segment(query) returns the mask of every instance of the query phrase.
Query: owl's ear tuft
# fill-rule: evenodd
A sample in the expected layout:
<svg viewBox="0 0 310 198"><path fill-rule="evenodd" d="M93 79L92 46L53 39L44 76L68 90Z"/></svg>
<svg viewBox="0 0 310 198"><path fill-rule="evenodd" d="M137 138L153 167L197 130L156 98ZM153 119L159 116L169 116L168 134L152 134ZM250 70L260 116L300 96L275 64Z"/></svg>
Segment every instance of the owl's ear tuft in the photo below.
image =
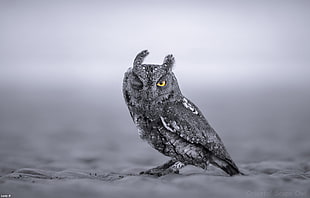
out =
<svg viewBox="0 0 310 198"><path fill-rule="evenodd" d="M164 58L164 60L163 64L166 68L167 66L167 69L172 70L172 68L175 62L175 60L172 54L168 55Z"/></svg>
<svg viewBox="0 0 310 198"><path fill-rule="evenodd" d="M142 51L138 54L137 55L135 59L134 60L133 66L135 67L141 65L144 59L149 53L147 50L144 50Z"/></svg>

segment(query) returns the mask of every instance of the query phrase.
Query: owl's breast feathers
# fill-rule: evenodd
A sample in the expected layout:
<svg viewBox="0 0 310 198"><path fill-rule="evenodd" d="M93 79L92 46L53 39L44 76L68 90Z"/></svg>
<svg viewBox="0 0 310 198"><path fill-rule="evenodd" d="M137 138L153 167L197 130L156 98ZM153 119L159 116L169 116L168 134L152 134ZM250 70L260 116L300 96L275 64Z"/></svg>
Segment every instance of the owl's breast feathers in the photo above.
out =
<svg viewBox="0 0 310 198"><path fill-rule="evenodd" d="M236 166L232 160L230 156L226 150L220 138L215 131L209 124L205 118L200 111L192 102L185 98L174 103L174 105L167 105L162 112L160 116L161 121L165 129L167 129L167 132L173 133L177 135L181 138L190 143L201 146L213 155L218 158L225 161L233 166Z"/></svg>

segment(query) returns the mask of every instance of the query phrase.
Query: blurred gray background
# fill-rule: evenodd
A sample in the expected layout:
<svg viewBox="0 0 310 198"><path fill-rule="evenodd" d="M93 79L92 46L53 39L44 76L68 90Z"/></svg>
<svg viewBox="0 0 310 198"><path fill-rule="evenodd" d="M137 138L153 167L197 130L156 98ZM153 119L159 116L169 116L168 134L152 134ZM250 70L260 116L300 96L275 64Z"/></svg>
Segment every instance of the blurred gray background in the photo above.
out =
<svg viewBox="0 0 310 198"><path fill-rule="evenodd" d="M309 147L310 91L310 55L310 2L305 0L245 1L137 1L72 1L28 1L0 0L0 177L21 168L35 168L49 170L63 170L68 168L117 171L132 169L145 169L161 163L167 159L140 140L123 99L121 90L123 74L131 65L136 54L142 50L147 49L151 52L144 62L161 64L166 55L172 53L176 59L175 72L184 95L198 105L209 121L219 134L236 163L243 167L248 163L258 163L264 161L309 161L310 157Z"/></svg>

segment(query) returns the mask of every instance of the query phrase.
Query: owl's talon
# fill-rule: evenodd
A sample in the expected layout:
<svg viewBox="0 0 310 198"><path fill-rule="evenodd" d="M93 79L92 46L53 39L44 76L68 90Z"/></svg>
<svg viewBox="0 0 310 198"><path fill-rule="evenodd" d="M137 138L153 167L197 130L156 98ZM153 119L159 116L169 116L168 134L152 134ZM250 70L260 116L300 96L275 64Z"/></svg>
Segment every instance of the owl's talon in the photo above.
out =
<svg viewBox="0 0 310 198"><path fill-rule="evenodd" d="M150 169L145 171L142 171L138 174L142 175L143 174L154 175L159 172L164 171L162 170L158 170L160 169L152 168L154 169Z"/></svg>
<svg viewBox="0 0 310 198"><path fill-rule="evenodd" d="M163 169L159 169L153 168L155 169L146 170L148 171L143 171L138 174L143 175L151 175L159 177L169 174L179 174L179 170L173 169L174 168Z"/></svg>

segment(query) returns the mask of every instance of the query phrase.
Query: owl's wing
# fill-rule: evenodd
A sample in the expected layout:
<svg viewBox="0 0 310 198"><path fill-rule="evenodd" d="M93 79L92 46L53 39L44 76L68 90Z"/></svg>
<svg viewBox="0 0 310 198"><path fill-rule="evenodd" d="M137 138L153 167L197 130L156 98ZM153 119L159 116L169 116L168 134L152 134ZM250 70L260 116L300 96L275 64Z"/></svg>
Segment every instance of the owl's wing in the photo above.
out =
<svg viewBox="0 0 310 198"><path fill-rule="evenodd" d="M217 158L224 161L234 167L238 170L237 166L235 165L230 156L226 150L220 138L215 131L209 124L200 111L194 104L184 97L183 100L179 102L175 103L175 105L167 107L160 118L165 128L171 132L178 134L179 137L184 139L189 142L194 144L198 144L202 146L209 151Z"/></svg>

